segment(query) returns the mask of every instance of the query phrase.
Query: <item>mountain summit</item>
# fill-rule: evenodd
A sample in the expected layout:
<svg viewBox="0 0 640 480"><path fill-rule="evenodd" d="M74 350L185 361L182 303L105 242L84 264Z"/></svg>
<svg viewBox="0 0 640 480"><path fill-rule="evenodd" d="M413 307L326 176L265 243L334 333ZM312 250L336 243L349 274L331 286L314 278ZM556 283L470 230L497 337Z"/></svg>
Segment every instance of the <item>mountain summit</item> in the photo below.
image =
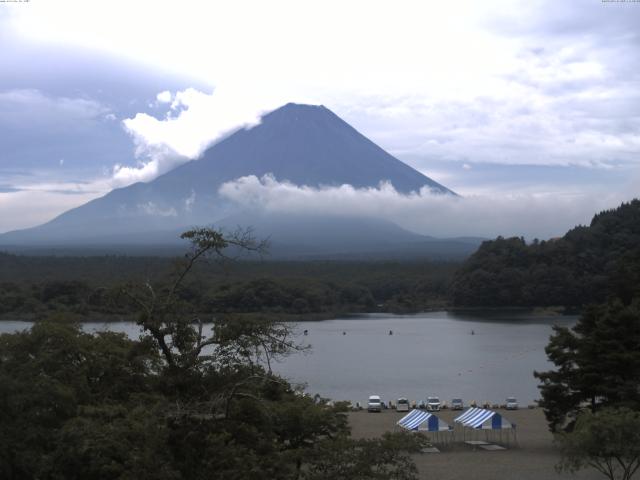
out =
<svg viewBox="0 0 640 480"><path fill-rule="evenodd" d="M387 180L400 192L407 193L426 187L437 193L456 194L400 161L369 140L325 107L290 103L263 116L259 124L251 128L241 129L208 148L199 159L190 161L148 183L138 183L119 189L79 207L64 213L46 224L31 229L13 232L0 236L0 244L38 244L127 243L128 239L159 238L152 233L174 231L196 224L213 224L238 213L234 206L217 194L223 183L248 175L262 176L271 173L277 180L315 187L348 184L357 188L374 187Z"/></svg>
<svg viewBox="0 0 640 480"><path fill-rule="evenodd" d="M316 186L349 184L357 188L378 186L381 181L390 181L399 192L419 191L424 185L440 193L454 193L395 158L361 134L325 107L290 103L263 116L260 124L248 130L241 130L205 151L200 160L186 164L172 172L171 179L176 175L204 178L207 183L218 181L223 177L225 181L251 174L260 176L271 173L279 180L286 180L298 185Z"/></svg>

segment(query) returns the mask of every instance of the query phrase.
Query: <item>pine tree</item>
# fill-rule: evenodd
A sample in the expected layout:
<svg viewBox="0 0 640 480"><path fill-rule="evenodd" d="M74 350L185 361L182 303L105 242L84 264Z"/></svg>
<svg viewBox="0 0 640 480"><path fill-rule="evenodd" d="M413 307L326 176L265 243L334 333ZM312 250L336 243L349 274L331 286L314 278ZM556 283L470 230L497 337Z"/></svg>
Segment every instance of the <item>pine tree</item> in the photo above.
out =
<svg viewBox="0 0 640 480"><path fill-rule="evenodd" d="M556 370L533 373L541 382L542 406L552 431L571 426L579 413L586 408L594 412L603 406L614 406L640 408L640 299L625 305L618 299L603 305L589 308L572 329L556 327L546 351L549 358L556 366Z"/></svg>

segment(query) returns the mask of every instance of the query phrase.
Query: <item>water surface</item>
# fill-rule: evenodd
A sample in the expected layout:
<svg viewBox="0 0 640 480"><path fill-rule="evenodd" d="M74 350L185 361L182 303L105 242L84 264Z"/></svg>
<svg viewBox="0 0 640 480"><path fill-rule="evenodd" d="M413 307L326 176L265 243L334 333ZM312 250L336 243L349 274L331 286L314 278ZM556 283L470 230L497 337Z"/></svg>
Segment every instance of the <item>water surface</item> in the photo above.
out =
<svg viewBox="0 0 640 480"><path fill-rule="evenodd" d="M364 402L369 394L378 394L388 401L403 396L417 400L433 395L448 401L455 397L478 401L503 402L507 396L516 396L523 405L539 398L537 383L532 374L533 370L545 370L551 368L544 351L554 324L569 326L575 323L576 317L540 316L528 314L458 315L445 312L435 312L415 315L365 315L357 317L299 324L298 330L307 329L309 334L300 338L312 345L312 354L290 357L275 367L278 372L295 381L307 381L309 391L333 398Z"/></svg>
<svg viewBox="0 0 640 480"><path fill-rule="evenodd" d="M447 312L432 312L413 315L367 314L329 320L299 323L295 328L298 340L311 345L311 352L293 355L273 365L275 371L295 382L307 382L307 391L337 400L341 399L364 403L369 394L379 394L386 400L396 400L400 395L416 401L432 394L448 401L454 397L478 401L503 402L507 396L516 396L522 405L539 398L537 383L532 374L533 370L545 370L551 368L544 351L554 324L569 326L575 323L576 317L551 316L505 312L492 314L473 312L458 314ZM87 331L108 330L123 332L134 338L141 334L138 325L124 322L104 324L88 323L83 325ZM30 322L0 322L0 332L10 332L30 327ZM308 335L301 334L306 328Z"/></svg>

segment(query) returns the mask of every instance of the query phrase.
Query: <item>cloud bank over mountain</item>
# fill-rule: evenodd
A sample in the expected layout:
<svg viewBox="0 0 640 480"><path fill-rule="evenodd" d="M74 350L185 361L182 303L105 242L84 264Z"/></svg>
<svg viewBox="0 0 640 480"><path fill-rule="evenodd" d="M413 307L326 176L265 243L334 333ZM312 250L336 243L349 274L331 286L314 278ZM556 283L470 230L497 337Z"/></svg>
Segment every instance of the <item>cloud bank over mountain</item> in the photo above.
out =
<svg viewBox="0 0 640 480"><path fill-rule="evenodd" d="M253 98L245 91L219 86L210 93L205 93L194 88L174 92L168 91L159 92L156 98L159 108L165 107L166 112L158 117L144 112L123 120L123 126L132 137L136 146L137 166L116 165L113 171L113 176L117 183L123 186L139 181L150 181L180 164L199 157L208 146L240 128L249 128L258 124L263 113L285 103L268 97L260 99Z"/></svg>
<svg viewBox="0 0 640 480"><path fill-rule="evenodd" d="M614 192L597 196L581 194L568 195L546 194L508 194L478 195L463 197L435 194L427 188L411 194L398 193L389 183L382 183L376 188L357 189L349 185L322 187L297 186L287 182L280 182L268 175L260 178L251 175L223 184L219 190L221 196L253 211L276 213L315 215L330 215L350 217L360 216L380 218L394 222L406 229L423 234L432 234L436 232L438 237L480 236L491 238L499 235L546 239L562 235L570 228L578 224L588 224L595 212L617 206L620 202L628 199L627 192Z"/></svg>

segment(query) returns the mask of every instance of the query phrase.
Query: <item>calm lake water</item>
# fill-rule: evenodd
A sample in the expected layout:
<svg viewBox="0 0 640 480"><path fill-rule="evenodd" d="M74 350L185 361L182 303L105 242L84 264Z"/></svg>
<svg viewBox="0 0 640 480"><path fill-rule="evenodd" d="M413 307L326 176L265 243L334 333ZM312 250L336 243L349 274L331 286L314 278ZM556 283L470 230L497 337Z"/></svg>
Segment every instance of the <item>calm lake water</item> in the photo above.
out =
<svg viewBox="0 0 640 480"><path fill-rule="evenodd" d="M540 397L532 371L550 369L544 351L554 324L568 326L575 324L577 317L540 315L517 313L483 314L440 312L431 312L412 315L366 314L331 320L299 323L296 328L299 341L312 346L310 352L293 355L273 365L274 370L294 382L307 382L307 392L334 399L365 403L369 394L380 394L384 400L396 400L400 395L416 401L434 394L447 401L454 397L478 401L503 402L507 396L516 396L523 406ZM93 324L83 325L89 331L108 329L123 332L134 338L139 335L140 329L133 323ZM0 332L11 332L30 327L30 322L0 322ZM306 328L308 335L301 334Z"/></svg>

